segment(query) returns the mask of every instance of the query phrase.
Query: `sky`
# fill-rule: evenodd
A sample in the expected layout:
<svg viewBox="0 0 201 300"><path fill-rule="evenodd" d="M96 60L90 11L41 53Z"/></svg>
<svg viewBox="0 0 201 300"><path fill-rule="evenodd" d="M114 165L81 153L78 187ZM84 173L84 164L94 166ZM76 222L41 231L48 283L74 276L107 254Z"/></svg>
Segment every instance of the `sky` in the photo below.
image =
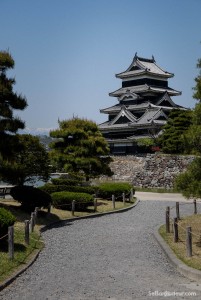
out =
<svg viewBox="0 0 201 300"><path fill-rule="evenodd" d="M182 92L181 96L172 97L177 104L187 107L194 108L196 102L192 97L195 84L194 78L198 75L199 71L196 67L197 61L201 56L201 0L44 0L0 0L0 50L9 50L15 61L15 68L7 74L11 77L15 77L16 81L14 91L25 96L28 103L28 108L21 112L15 110L15 114L25 121L27 128L54 129L58 128L58 120L65 120L73 117L86 118L99 124L107 120L107 115L100 113L100 109L108 107L118 103L117 99L107 94L121 88L121 79L116 78L115 74L122 72L128 68L131 63L136 52L141 57L151 58L153 54L157 64L165 70L175 74L173 78L169 79L169 86Z"/></svg>

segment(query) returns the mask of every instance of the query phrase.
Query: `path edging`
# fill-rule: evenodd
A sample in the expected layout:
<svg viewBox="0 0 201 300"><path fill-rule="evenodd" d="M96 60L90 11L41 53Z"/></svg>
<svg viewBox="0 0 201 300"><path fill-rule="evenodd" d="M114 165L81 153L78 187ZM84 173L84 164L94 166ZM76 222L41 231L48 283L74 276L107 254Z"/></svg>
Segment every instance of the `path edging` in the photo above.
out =
<svg viewBox="0 0 201 300"><path fill-rule="evenodd" d="M153 234L156 240L163 250L166 255L170 261L176 268L181 274L189 278L197 281L201 281L201 271L198 270L188 266L178 258L177 257L175 253L173 251L161 236L159 233L159 229L163 224L159 226L158 225L155 229Z"/></svg>
<svg viewBox="0 0 201 300"><path fill-rule="evenodd" d="M35 250L33 254L31 255L33 256L31 260L23 267L21 267L19 266L17 271L12 274L10 278L7 279L0 284L0 291L2 290L10 284L19 276L29 268L36 260L39 255L39 254L42 249L38 250Z"/></svg>
<svg viewBox="0 0 201 300"><path fill-rule="evenodd" d="M117 210L100 213L96 213L89 215L77 217L75 217L64 220L57 221L43 227L40 230L41 233L44 232L49 229L54 227L54 225L63 223L65 226L65 223L70 222L77 220L91 218L100 217L108 214L119 213L127 211L131 209L137 205L140 201L139 199L136 199L136 202L132 205L128 207ZM1 283L0 284L0 291L2 290L10 284L20 275L25 271L35 262L39 255L42 249L38 250L35 250L35 253L33 253L33 257L32 258L25 266L21 268L19 267L18 271L15 272L11 275L12 276Z"/></svg>

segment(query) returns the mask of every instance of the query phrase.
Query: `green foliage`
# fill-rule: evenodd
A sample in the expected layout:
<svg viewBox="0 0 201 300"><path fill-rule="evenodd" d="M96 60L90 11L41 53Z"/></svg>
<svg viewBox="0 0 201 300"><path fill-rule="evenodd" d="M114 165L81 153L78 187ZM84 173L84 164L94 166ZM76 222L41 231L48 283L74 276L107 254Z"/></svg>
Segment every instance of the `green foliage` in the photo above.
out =
<svg viewBox="0 0 201 300"><path fill-rule="evenodd" d="M19 117L15 117L13 113L15 109L16 110L23 110L26 108L27 104L26 98L21 95L19 95L13 91L13 86L15 83L15 79L11 78L8 78L6 72L14 67L14 61L11 55L8 51L0 51L0 167L1 165L0 174L0 180L6 180L4 177L5 173L2 168L3 164L6 165L6 169L12 170L13 165L16 153L20 151L19 139L16 136L18 129L24 129L25 125L23 121Z"/></svg>
<svg viewBox="0 0 201 300"><path fill-rule="evenodd" d="M158 140L158 141L161 146L164 153L173 154L185 153L185 140L184 135L185 133L188 129L192 122L192 112L189 110L184 110L174 109L169 113L169 118L166 124L163 129L163 133Z"/></svg>
<svg viewBox="0 0 201 300"><path fill-rule="evenodd" d="M52 178L51 180L54 185L58 185L71 186L78 186L76 185L81 184L81 182L77 180L71 179L56 178Z"/></svg>
<svg viewBox="0 0 201 300"><path fill-rule="evenodd" d="M1 107L0 112L0 150L1 160L9 158L9 162L15 155L16 151L18 151L18 142L15 135L18 129L24 129L24 123L18 117L14 117L13 110L22 110L26 108L27 104L26 99L20 95L16 94L13 90L13 86L15 83L15 79L6 77L6 72L14 67L14 61L10 53L6 51L0 51L0 103Z"/></svg>
<svg viewBox="0 0 201 300"><path fill-rule="evenodd" d="M4 208L0 208L0 237L4 236L8 231L8 227L13 225L16 220L15 216L9 211Z"/></svg>
<svg viewBox="0 0 201 300"><path fill-rule="evenodd" d="M102 183L98 186L97 195L98 197L105 198L105 199L110 198L111 200L112 195L115 195L115 197L122 197L122 193L128 194L133 187L130 183L122 182L117 183L109 182L105 182L107 183Z"/></svg>
<svg viewBox="0 0 201 300"><path fill-rule="evenodd" d="M194 88L193 89L194 91L193 98L197 100L201 101L201 59L198 59L197 66L197 67L199 70L199 75L195 78L195 82L196 84Z"/></svg>
<svg viewBox="0 0 201 300"><path fill-rule="evenodd" d="M0 70L4 72L5 72L6 69L9 69L14 67L14 61L11 55L8 51L0 51Z"/></svg>
<svg viewBox="0 0 201 300"><path fill-rule="evenodd" d="M187 151L194 154L199 155L189 166L186 171L178 176L175 181L175 187L182 192L183 195L188 198L201 198L201 156L200 158L201 152L201 101L200 103L201 97L201 59L199 59L197 65L198 70L199 68L199 75L195 79L196 86L193 88L194 92L193 97L200 101L196 105L193 111L192 119L192 123L191 125L185 134L185 143Z"/></svg>
<svg viewBox="0 0 201 300"><path fill-rule="evenodd" d="M55 192L67 191L72 192L82 193L95 194L96 190L96 187L85 186L81 186L65 185L57 185L48 183L43 186L40 187L41 190L46 192L50 194L54 193Z"/></svg>
<svg viewBox="0 0 201 300"><path fill-rule="evenodd" d="M51 137L56 138L55 142L50 145L52 149L50 154L52 159L57 166L58 169L67 172L72 172L77 173L81 172L85 174L87 180L91 177L96 177L102 174L108 175L112 175L109 165L112 159L108 156L109 154L109 149L108 145L106 141L100 132L96 124L94 122L84 119L75 118L59 122L59 129L50 132Z"/></svg>
<svg viewBox="0 0 201 300"><path fill-rule="evenodd" d="M47 208L51 202L51 196L47 193L46 192L34 187L30 186L16 186L12 188L10 193L13 198L20 203L21 203L21 208L26 211L30 211L30 212L34 211L35 207L42 207Z"/></svg>
<svg viewBox="0 0 201 300"><path fill-rule="evenodd" d="M187 198L200 198L201 196L201 171L200 173L201 167L201 157L198 157L194 159L194 160L189 166L187 169L187 171L179 175L175 180L175 188L179 191Z"/></svg>
<svg viewBox="0 0 201 300"><path fill-rule="evenodd" d="M201 103L197 103L193 112L192 124L186 132L185 135L185 141L186 149L188 153L199 154L201 154Z"/></svg>
<svg viewBox="0 0 201 300"><path fill-rule="evenodd" d="M57 208L65 210L71 210L72 208L72 201L75 200L76 202L76 210L84 210L90 205L93 203L93 196L90 195L86 193L80 193L61 191L63 192L56 192L51 195L52 197L52 203L55 208Z"/></svg>
<svg viewBox="0 0 201 300"><path fill-rule="evenodd" d="M45 149L43 145L42 145L37 137L30 135L26 134L24 135L17 135L19 141L20 149L16 154L14 159L12 165L6 160L3 161L0 167L0 172L4 180L12 184L17 185L22 185L25 183L33 183L39 180L47 181L49 178L49 161L48 154Z"/></svg>
<svg viewBox="0 0 201 300"><path fill-rule="evenodd" d="M138 149L140 149L137 151L142 152L148 152L150 151L152 146L155 145L155 140L152 138L141 138L137 140Z"/></svg>

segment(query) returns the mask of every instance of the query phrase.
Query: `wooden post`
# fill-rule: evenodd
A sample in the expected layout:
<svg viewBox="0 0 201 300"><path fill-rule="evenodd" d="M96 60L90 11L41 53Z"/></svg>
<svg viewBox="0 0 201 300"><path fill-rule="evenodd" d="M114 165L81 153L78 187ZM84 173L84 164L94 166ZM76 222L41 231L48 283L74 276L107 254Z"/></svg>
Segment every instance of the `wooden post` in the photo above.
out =
<svg viewBox="0 0 201 300"><path fill-rule="evenodd" d="M166 233L170 233L170 207L168 207L170 206L166 207Z"/></svg>
<svg viewBox="0 0 201 300"><path fill-rule="evenodd" d="M112 199L113 209L115 209L115 195L112 195Z"/></svg>
<svg viewBox="0 0 201 300"><path fill-rule="evenodd" d="M33 214L34 226L36 225L36 215L35 211L31 214Z"/></svg>
<svg viewBox="0 0 201 300"><path fill-rule="evenodd" d="M133 199L133 189L131 187L130 194L129 201L130 203Z"/></svg>
<svg viewBox="0 0 201 300"><path fill-rule="evenodd" d="M126 200L125 195L125 193L122 193L123 206L124 205L125 205Z"/></svg>
<svg viewBox="0 0 201 300"><path fill-rule="evenodd" d="M51 202L48 206L47 211L49 214L51 211Z"/></svg>
<svg viewBox="0 0 201 300"><path fill-rule="evenodd" d="M12 259L13 261L14 257L14 226L10 226L9 228L8 226L8 249L9 259Z"/></svg>
<svg viewBox="0 0 201 300"><path fill-rule="evenodd" d="M29 244L29 220L25 220L25 242L28 246Z"/></svg>
<svg viewBox="0 0 201 300"><path fill-rule="evenodd" d="M174 230L174 241L175 243L178 242L178 222L177 224L178 220L177 218L174 218L174 224L173 222Z"/></svg>
<svg viewBox="0 0 201 300"><path fill-rule="evenodd" d="M192 233L191 228L189 225L186 229L186 252L188 257L191 257L192 255Z"/></svg>
<svg viewBox="0 0 201 300"><path fill-rule="evenodd" d="M34 230L34 217L33 213L31 213L30 226L30 232L33 232Z"/></svg>
<svg viewBox="0 0 201 300"><path fill-rule="evenodd" d="M35 207L35 218L36 220L38 216L38 212L39 208L37 207Z"/></svg>
<svg viewBox="0 0 201 300"><path fill-rule="evenodd" d="M72 216L74 216L75 208L75 200L73 200L72 203Z"/></svg>
<svg viewBox="0 0 201 300"><path fill-rule="evenodd" d="M179 207L179 202L176 202L176 214L177 220L180 220L180 216Z"/></svg>
<svg viewBox="0 0 201 300"><path fill-rule="evenodd" d="M194 214L197 214L197 203L195 198L193 202L194 204Z"/></svg>
<svg viewBox="0 0 201 300"><path fill-rule="evenodd" d="M98 211L97 210L97 198L94 198L94 212Z"/></svg>

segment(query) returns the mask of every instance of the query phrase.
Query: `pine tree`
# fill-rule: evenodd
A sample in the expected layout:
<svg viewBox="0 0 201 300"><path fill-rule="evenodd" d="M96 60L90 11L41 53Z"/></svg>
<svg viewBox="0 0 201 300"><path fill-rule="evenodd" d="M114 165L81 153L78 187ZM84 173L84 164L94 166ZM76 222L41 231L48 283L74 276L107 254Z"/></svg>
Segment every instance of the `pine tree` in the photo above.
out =
<svg viewBox="0 0 201 300"><path fill-rule="evenodd" d="M169 118L165 126L164 125L163 133L159 139L160 140L158 140L161 146L164 153L175 154L184 153L185 151L185 142L184 135L185 133L188 129L192 122L192 112L189 110L184 110L174 109L169 113Z"/></svg>
<svg viewBox="0 0 201 300"><path fill-rule="evenodd" d="M15 134L17 133L18 129L23 129L25 125L23 121L19 118L14 116L13 111L16 110L22 110L26 108L27 104L26 98L22 96L13 91L13 86L15 83L15 78L8 78L6 72L9 70L14 68L14 61L11 55L8 51L0 51L0 159L7 159L12 160L12 158L15 154L18 149L18 142L17 138Z"/></svg>
<svg viewBox="0 0 201 300"><path fill-rule="evenodd" d="M185 135L186 143L189 152L196 154L198 156L194 160L188 167L186 171L178 176L175 181L175 187L180 191L181 191L184 196L188 198L201 198L201 156L200 158L201 152L201 59L199 59L197 65L198 68L200 69L199 74L195 79L196 86L192 89L194 90L193 98L200 101L195 105L195 107L193 111L192 124L187 131Z"/></svg>
<svg viewBox="0 0 201 300"><path fill-rule="evenodd" d="M101 174L112 175L109 165L111 158L107 155L109 155L109 149L108 145L106 141L100 132L96 124L94 122L84 119L75 118L67 120L59 122L59 129L50 132L50 136L56 139L51 146L52 150L50 154L52 158L55 162L58 169L67 172L74 172L76 173L82 171L85 175L87 180L91 177L95 177Z"/></svg>
<svg viewBox="0 0 201 300"><path fill-rule="evenodd" d="M197 66L198 70L199 68L199 73L197 77L195 79L196 84L195 87L193 87L194 92L193 97L195 99L201 101L201 59L198 59Z"/></svg>

